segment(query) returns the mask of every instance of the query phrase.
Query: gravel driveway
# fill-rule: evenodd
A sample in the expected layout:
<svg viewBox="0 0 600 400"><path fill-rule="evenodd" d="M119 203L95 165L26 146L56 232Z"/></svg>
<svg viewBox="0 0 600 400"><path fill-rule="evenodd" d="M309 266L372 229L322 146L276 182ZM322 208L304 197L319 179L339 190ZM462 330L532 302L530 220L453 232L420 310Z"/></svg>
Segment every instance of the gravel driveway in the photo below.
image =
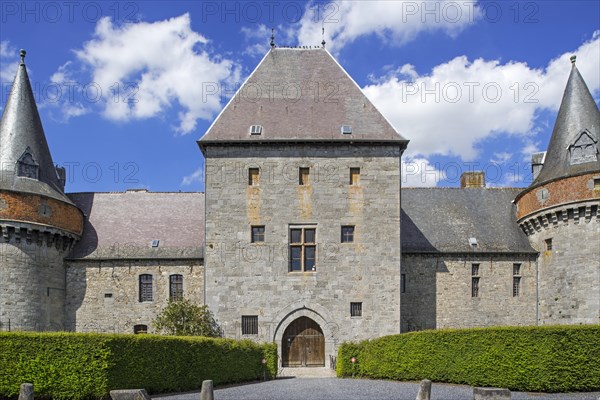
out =
<svg viewBox="0 0 600 400"><path fill-rule="evenodd" d="M418 391L419 383L375 380L324 378L282 378L277 380L223 388L214 390L215 400L405 400L414 400ZM431 400L472 399L472 389L468 386L433 383ZM560 394L546 394L513 392L512 398L517 400L526 399L597 400L600 396L600 392L588 393ZM155 397L161 400L199 400L199 392Z"/></svg>

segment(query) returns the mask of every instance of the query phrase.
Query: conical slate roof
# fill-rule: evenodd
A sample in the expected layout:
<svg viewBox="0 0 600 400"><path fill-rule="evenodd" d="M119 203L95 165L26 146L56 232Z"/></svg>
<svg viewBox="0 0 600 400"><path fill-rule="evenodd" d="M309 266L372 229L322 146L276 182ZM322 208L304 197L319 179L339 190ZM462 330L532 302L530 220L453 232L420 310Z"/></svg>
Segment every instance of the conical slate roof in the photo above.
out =
<svg viewBox="0 0 600 400"><path fill-rule="evenodd" d="M572 68L562 100L543 166L539 174L533 183L533 186L556 179L591 172L600 171L600 157L598 150L600 143L600 112L584 80L575 65L575 57L572 57Z"/></svg>
<svg viewBox="0 0 600 400"><path fill-rule="evenodd" d="M408 142L391 125L366 97L360 88L325 48L312 49L272 48L267 54L217 118L200 141L200 145L212 142L269 141L347 141L358 142L363 141ZM251 125L258 125L262 127L260 134L250 135ZM350 127L352 134L342 134L342 126Z"/></svg>
<svg viewBox="0 0 600 400"><path fill-rule="evenodd" d="M16 76L3 113L0 125L0 189L39 194L59 199L71 203L61 188L58 177L48 146L33 94L24 60L25 52L21 52L22 60L17 71ZM19 167L19 161L33 167L36 171L34 175L24 176L18 173Z"/></svg>

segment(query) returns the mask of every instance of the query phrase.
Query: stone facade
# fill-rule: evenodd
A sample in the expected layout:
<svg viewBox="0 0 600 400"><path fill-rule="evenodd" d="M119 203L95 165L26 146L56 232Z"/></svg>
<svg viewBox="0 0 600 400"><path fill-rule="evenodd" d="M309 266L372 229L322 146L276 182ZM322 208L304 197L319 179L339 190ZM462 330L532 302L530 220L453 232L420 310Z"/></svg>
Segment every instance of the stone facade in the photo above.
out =
<svg viewBox="0 0 600 400"><path fill-rule="evenodd" d="M402 271L404 283L402 287L401 304L402 332L429 329L479 327L495 325L536 325L537 278L537 266L536 257L532 255L490 254L456 254L402 254ZM472 280L474 276L479 278L477 297L473 296ZM520 278L518 294L513 292L514 277ZM473 275L473 264L479 265L477 274ZM517 275L514 270L515 265L519 265Z"/></svg>
<svg viewBox="0 0 600 400"><path fill-rule="evenodd" d="M154 332L152 321L168 303L170 292L169 276L176 274L183 275L183 294L185 298L199 305L203 305L204 291L204 269L201 260L72 260L66 262L66 278L67 282L65 314L66 314L66 330L84 332L134 333L134 325L145 325L150 333ZM139 286L140 274L152 274L152 301L140 301Z"/></svg>
<svg viewBox="0 0 600 400"><path fill-rule="evenodd" d="M0 243L0 279L2 286L0 293L0 330L31 330L35 331L56 330L64 330L64 304L66 285L63 259L70 249L68 240L64 241L61 235L45 235L37 231L33 231L34 227L27 224L19 224L23 230L23 234L16 235L14 229L1 228L6 235ZM28 237L25 232L30 232Z"/></svg>
<svg viewBox="0 0 600 400"><path fill-rule="evenodd" d="M308 316L320 323L326 338L326 355L335 355L337 342L348 340L358 340L400 332L400 294L398 290L400 274L400 147L396 145L367 146L363 145L263 145L257 146L209 146L205 149L206 161L206 302L218 317L228 337L242 338L240 324L242 315L258 316L259 332L251 338L261 341L273 341L297 317ZM291 227L312 227L316 229L316 272L290 272L289 249ZM251 226L265 226L264 243L251 243ZM353 243L341 243L341 225L355 226ZM362 317L350 317L350 302L362 302ZM302 166L310 168L308 185L299 185L299 170ZM248 168L260 168L258 185L250 185ZM350 168L361 168L358 184L350 185Z"/></svg>

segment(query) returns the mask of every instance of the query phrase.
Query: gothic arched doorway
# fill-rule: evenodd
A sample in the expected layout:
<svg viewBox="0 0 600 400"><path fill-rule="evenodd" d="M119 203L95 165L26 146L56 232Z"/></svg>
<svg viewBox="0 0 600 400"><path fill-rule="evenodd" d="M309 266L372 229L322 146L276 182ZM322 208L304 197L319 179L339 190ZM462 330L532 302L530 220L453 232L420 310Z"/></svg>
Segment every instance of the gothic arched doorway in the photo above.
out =
<svg viewBox="0 0 600 400"><path fill-rule="evenodd" d="M283 335L282 344L282 367L288 367L325 366L325 343L323 331L317 323L308 317L299 317L290 324L286 329Z"/></svg>

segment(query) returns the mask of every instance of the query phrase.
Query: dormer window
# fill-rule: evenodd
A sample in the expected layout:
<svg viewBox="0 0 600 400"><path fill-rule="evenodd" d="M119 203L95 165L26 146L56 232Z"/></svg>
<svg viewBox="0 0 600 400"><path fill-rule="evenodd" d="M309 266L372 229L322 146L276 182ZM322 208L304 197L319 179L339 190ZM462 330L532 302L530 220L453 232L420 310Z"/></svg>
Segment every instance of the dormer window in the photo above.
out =
<svg viewBox="0 0 600 400"><path fill-rule="evenodd" d="M596 162L598 156L597 141L588 131L583 130L573 144L568 147L570 158L570 164L573 165L591 162Z"/></svg>
<svg viewBox="0 0 600 400"><path fill-rule="evenodd" d="M251 125L250 130L250 135L257 135L257 136L262 134L262 125Z"/></svg>
<svg viewBox="0 0 600 400"><path fill-rule="evenodd" d="M349 135L352 134L352 127L349 125L342 125L341 128L341 133L345 135Z"/></svg>
<svg viewBox="0 0 600 400"><path fill-rule="evenodd" d="M29 146L17 161L17 176L35 179L39 179L39 165L32 156L31 151Z"/></svg>

